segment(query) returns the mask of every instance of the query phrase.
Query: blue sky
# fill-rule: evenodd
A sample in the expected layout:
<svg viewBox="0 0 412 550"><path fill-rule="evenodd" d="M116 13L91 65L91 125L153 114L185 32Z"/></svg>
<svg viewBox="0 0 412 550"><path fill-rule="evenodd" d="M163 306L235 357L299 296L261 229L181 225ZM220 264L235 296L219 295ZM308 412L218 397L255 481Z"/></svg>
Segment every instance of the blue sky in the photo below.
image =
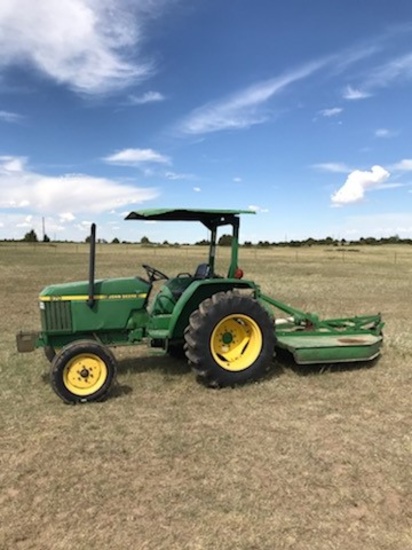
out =
<svg viewBox="0 0 412 550"><path fill-rule="evenodd" d="M0 11L0 238L21 238L33 227L41 237L43 216L50 238L84 240L92 220L98 224L98 235L105 239L138 240L144 235L152 239L190 242L206 237L202 227L122 221L126 213L136 208L173 207L253 209L258 215L244 217L240 240L275 240L329 237L349 239L370 236L412 236L412 3L408 0L289 0L41 0L2 0Z"/></svg>

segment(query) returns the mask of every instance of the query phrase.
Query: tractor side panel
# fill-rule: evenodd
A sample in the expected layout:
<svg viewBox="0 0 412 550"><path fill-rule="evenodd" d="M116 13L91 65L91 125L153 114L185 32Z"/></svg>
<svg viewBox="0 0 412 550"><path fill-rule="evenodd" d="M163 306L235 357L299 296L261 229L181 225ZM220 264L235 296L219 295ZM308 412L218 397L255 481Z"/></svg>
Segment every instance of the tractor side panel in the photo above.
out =
<svg viewBox="0 0 412 550"><path fill-rule="evenodd" d="M136 299L116 299L111 298L107 299L100 299L96 301L93 308L89 308L86 302L72 302L72 312L73 332L84 332L114 330L123 330L127 328L129 319L141 304L136 304Z"/></svg>
<svg viewBox="0 0 412 550"><path fill-rule="evenodd" d="M93 332L131 329L136 328L136 319L140 319L138 313L145 310L150 286L146 281L134 278L103 280L96 281L94 288L94 302L93 307L88 307L88 282L71 283L64 285L53 285L45 288L40 295L40 301L42 324L43 331L47 334L88 333Z"/></svg>

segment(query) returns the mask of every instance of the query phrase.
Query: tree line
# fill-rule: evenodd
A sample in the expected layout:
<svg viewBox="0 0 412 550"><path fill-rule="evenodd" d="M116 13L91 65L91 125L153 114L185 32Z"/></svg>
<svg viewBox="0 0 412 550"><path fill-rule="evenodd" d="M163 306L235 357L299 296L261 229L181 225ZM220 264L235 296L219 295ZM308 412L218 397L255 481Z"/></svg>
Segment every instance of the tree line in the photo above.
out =
<svg viewBox="0 0 412 550"><path fill-rule="evenodd" d="M412 244L412 238L400 238L398 234L393 236L378 238L373 237L361 238L357 240L335 239L329 236L321 239L309 238L303 240L277 241L258 241L257 243L253 243L250 241L246 241L240 246L249 247L258 247L262 248L269 247L308 247L317 245L330 246L374 245L393 244ZM218 241L218 245L223 246L231 246L233 236L226 234L220 237ZM206 246L211 243L207 240L202 240L195 243L197 245Z"/></svg>
<svg viewBox="0 0 412 550"><path fill-rule="evenodd" d="M246 241L240 245L247 248L251 247L265 248L272 247L307 247L319 245L326 246L344 247L347 246L397 244L412 244L412 238L402 238L398 235L392 235L394 236L377 238L373 237L362 237L357 240L336 239L329 236L325 238L317 239L311 237L303 240L275 241L271 242L267 240L254 243L250 241ZM181 243L170 243L166 240L161 243L151 242L147 236L143 236L137 244L145 246L159 245L166 246L180 246ZM36 233L33 229L26 233L21 241L34 243L40 242ZM228 234L223 234L218 240L218 246L231 246L232 242L232 235ZM116 236L111 242L111 244L136 244L129 241L120 241ZM209 246L211 241L204 239L194 243L198 246ZM42 242L49 243L51 240L46 233L41 240ZM109 242L104 239L98 239L98 244L106 244ZM85 242L90 242L90 236L86 236ZM182 243L187 245L190 243Z"/></svg>

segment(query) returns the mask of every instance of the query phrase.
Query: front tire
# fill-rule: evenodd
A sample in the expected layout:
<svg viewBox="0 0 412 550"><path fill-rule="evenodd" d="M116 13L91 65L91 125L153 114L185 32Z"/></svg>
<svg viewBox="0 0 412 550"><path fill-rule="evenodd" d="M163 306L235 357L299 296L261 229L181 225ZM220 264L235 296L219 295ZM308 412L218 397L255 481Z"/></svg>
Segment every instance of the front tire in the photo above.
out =
<svg viewBox="0 0 412 550"><path fill-rule="evenodd" d="M106 398L116 377L116 361L111 351L107 348L94 341L85 340L72 343L64 347L53 359L50 374L52 387L58 396L66 403L80 403L96 401L100 401Z"/></svg>
<svg viewBox="0 0 412 550"><path fill-rule="evenodd" d="M272 320L264 308L253 298L234 291L218 293L203 301L190 317L188 326L185 332L185 347L186 355L193 369L201 380L207 385L214 387L231 386L260 378L266 373L270 366L274 354L275 342L274 328Z"/></svg>

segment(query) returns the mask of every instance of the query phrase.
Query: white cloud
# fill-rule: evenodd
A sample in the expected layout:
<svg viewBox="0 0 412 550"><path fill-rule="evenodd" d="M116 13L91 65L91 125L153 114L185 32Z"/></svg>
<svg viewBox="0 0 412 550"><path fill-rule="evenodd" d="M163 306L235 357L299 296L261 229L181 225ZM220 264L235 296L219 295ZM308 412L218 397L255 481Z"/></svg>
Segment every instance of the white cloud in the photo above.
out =
<svg viewBox="0 0 412 550"><path fill-rule="evenodd" d="M87 212L95 214L107 212L113 209L141 203L159 196L157 190L152 188L140 188L122 184L113 180L81 174L66 174L59 177L53 177L33 172L27 168L24 159L15 158L13 163L12 157L2 157L0 164L0 208L7 210L25 209L26 213L45 215L49 214L58 216L61 222L73 221L76 214ZM19 171L15 168L20 165Z"/></svg>
<svg viewBox="0 0 412 550"><path fill-rule="evenodd" d="M162 8L167 8L167 3L162 0L141 0L116 2L112 0L44 0L37 2L30 0L2 0L0 7L0 67L19 65L25 68L29 66L57 82L65 84L75 91L90 94L105 93L125 86L148 77L154 72L152 64L138 57L144 35L146 19L153 15L160 16ZM133 53L134 62L130 60Z"/></svg>
<svg viewBox="0 0 412 550"><path fill-rule="evenodd" d="M350 173L342 187L335 193L331 197L332 205L339 206L358 202L363 199L366 191L381 184L390 176L389 172L379 165L374 165L370 171L366 171L356 170Z"/></svg>
<svg viewBox="0 0 412 550"><path fill-rule="evenodd" d="M180 180L190 180L195 179L195 176L192 174L181 173L177 173L170 171L169 171L164 174L164 176L166 179L175 181Z"/></svg>
<svg viewBox="0 0 412 550"><path fill-rule="evenodd" d="M32 226L33 220L33 216L31 215L27 215L29 216L25 216L20 222L16 223L16 227L21 228L28 228Z"/></svg>
<svg viewBox="0 0 412 550"><path fill-rule="evenodd" d="M320 114L325 117L333 117L338 115L343 112L343 108L342 108L337 107L333 108L326 109L319 111L319 115Z"/></svg>
<svg viewBox="0 0 412 550"><path fill-rule="evenodd" d="M351 87L353 86L348 85L343 92L343 98L349 100L359 100L371 97L371 93L370 93L366 91Z"/></svg>
<svg viewBox="0 0 412 550"><path fill-rule="evenodd" d="M84 220L79 223L75 225L75 228L81 232L86 233L87 233L90 231L90 227L92 223L93 222L88 220Z"/></svg>
<svg viewBox="0 0 412 550"><path fill-rule="evenodd" d="M0 174L3 172L20 172L24 170L24 166L27 160L25 157L1 156L0 157Z"/></svg>
<svg viewBox="0 0 412 550"><path fill-rule="evenodd" d="M265 208L261 207L257 205L250 205L249 204L248 209L253 211L257 213L265 213L269 212L269 210Z"/></svg>
<svg viewBox="0 0 412 550"><path fill-rule="evenodd" d="M312 165L312 168L322 171L336 173L346 173L351 172L352 169L345 164L344 163L334 162L331 162L327 163L319 163Z"/></svg>
<svg viewBox="0 0 412 550"><path fill-rule="evenodd" d="M396 135L396 132L393 131L386 128L380 128L375 131L375 137L380 138L388 138L392 137Z"/></svg>
<svg viewBox="0 0 412 550"><path fill-rule="evenodd" d="M234 177L233 180L233 182L237 183L241 183L242 182L242 178L240 177Z"/></svg>
<svg viewBox="0 0 412 550"><path fill-rule="evenodd" d="M45 222L46 234L52 238L56 237L56 234L64 232L66 238L70 239L67 226L60 225L59 221L52 216L34 215L27 216L26 214L15 211L11 211L9 212L2 212L2 223L0 224L1 232L0 231L1 238L21 239L28 230L34 229L38 237L41 237L43 228L42 219L45 218Z"/></svg>
<svg viewBox="0 0 412 550"><path fill-rule="evenodd" d="M361 61L374 55L380 51L382 47L376 43L372 45L359 45L359 44L354 47L341 51L338 55L333 56L332 63L332 70L333 74L339 74L343 72L353 65Z"/></svg>
<svg viewBox="0 0 412 550"><path fill-rule="evenodd" d="M358 88L354 88L351 86L347 86L343 93L344 98L350 100L357 100L371 97L372 93L381 88L387 87L392 84L398 82L405 82L412 79L412 53L406 53L406 54L395 57L376 66L368 71Z"/></svg>
<svg viewBox="0 0 412 550"><path fill-rule="evenodd" d="M347 70L351 66L378 53L382 47L379 43L386 39L384 37L376 40L377 44L363 46L338 52L313 61L272 79L266 80L240 90L228 96L205 104L195 109L178 124L178 129L182 134L198 135L225 130L235 130L248 128L254 125L265 123L273 117L273 112L266 106L272 98L295 83L310 77L315 73L323 69L330 76L335 76ZM390 66L376 72L377 76L371 72L364 78L364 82L356 87L349 85L344 89L342 95L345 100L359 100L371 97L380 77L388 78L390 71L396 73L396 59ZM339 115L343 110L340 106L320 111L321 116L332 117ZM406 55L401 61L401 65L407 73L412 72L412 61Z"/></svg>
<svg viewBox="0 0 412 550"><path fill-rule="evenodd" d="M201 188L199 187L195 187L192 189L196 192L201 192Z"/></svg>
<svg viewBox="0 0 412 550"><path fill-rule="evenodd" d="M407 80L412 78L412 52L404 55L396 57L374 69L369 75L365 83L368 88L378 88L387 86L395 80Z"/></svg>
<svg viewBox="0 0 412 550"><path fill-rule="evenodd" d="M6 122L9 123L19 123L23 121L25 117L17 113L6 111L1 110L0 113L0 121Z"/></svg>
<svg viewBox="0 0 412 550"><path fill-rule="evenodd" d="M161 102L166 99L164 95L159 92L153 91L149 91L139 96L134 95L130 95L128 99L130 105L143 105L149 103Z"/></svg>
<svg viewBox="0 0 412 550"><path fill-rule="evenodd" d="M397 234L402 237L411 237L412 233L412 213L400 212L393 213L390 212L371 215L367 215L351 216L346 219L346 228L345 232L348 236L351 229L353 233L363 236L388 237Z"/></svg>
<svg viewBox="0 0 412 550"><path fill-rule="evenodd" d="M392 171L393 170L400 171L412 171L412 159L404 159L399 162L391 166Z"/></svg>
<svg viewBox="0 0 412 550"><path fill-rule="evenodd" d="M70 212L64 212L59 215L59 219L61 223L70 222L74 221L77 218Z"/></svg>
<svg viewBox="0 0 412 550"><path fill-rule="evenodd" d="M151 163L170 164L170 159L167 157L151 149L128 148L108 156L103 159L106 163L127 166L136 166L147 163Z"/></svg>
<svg viewBox="0 0 412 550"><path fill-rule="evenodd" d="M239 91L228 97L202 106L192 111L180 125L179 130L185 134L202 134L225 130L246 128L256 124L260 124L268 120L268 114L261 111L261 106L269 101L272 97L281 92L291 84L308 77L325 65L326 60L320 60L302 66L278 77L258 83Z"/></svg>

